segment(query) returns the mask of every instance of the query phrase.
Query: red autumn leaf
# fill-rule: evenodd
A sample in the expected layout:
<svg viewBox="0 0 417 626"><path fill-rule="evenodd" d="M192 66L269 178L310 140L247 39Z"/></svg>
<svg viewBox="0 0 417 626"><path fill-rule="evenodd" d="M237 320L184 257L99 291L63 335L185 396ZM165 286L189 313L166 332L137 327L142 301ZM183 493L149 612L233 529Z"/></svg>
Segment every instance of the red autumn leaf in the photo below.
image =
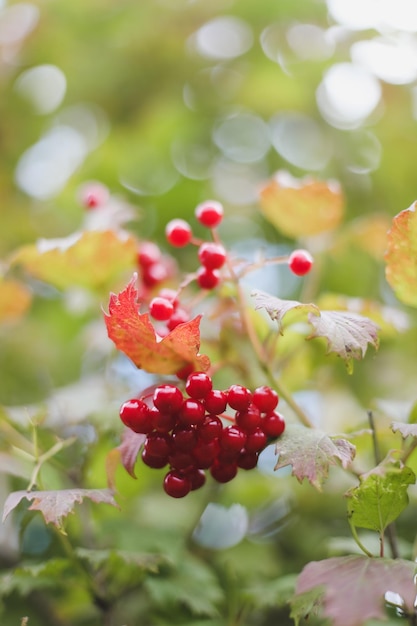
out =
<svg viewBox="0 0 417 626"><path fill-rule="evenodd" d="M403 609L414 612L414 604L416 596L416 586L414 581L415 569L415 562L398 559L394 560L381 558L375 559L362 556L345 556L331 558L315 562L310 562L303 570L298 578L296 589L296 594L292 601L293 607L292 615L295 616L299 596L319 587L324 588L323 607L323 615L331 620L332 626L361 626L371 619L385 619L386 615L384 609L385 593L398 594L398 601Z"/></svg>
<svg viewBox="0 0 417 626"><path fill-rule="evenodd" d="M387 249L385 257L386 263L386 278L399 300L405 304L415 307L417 306L417 214L416 210L417 202L415 202L407 209L402 211L393 218L391 228L388 232L388 240Z"/></svg>
<svg viewBox="0 0 417 626"><path fill-rule="evenodd" d="M36 510L41 512L44 518L46 523L52 523L59 528L62 524L62 519L72 512L75 504L82 502L85 497L97 503L105 503L119 508L114 498L112 491L107 489L69 489L67 490L35 491L31 492L23 491L12 492L8 497L5 503L3 513L3 522L13 509L25 498L33 503L28 510Z"/></svg>
<svg viewBox="0 0 417 626"><path fill-rule="evenodd" d="M138 297L138 292L135 286L136 274L125 289L118 294L111 294L109 304L109 313L104 315L109 338L115 343L116 348L128 356L137 367L152 373L165 374L173 374L188 364L192 364L196 371L206 371L210 365L209 357L199 354L200 340L200 333L199 328L201 317L200 315L187 322L180 324L163 339L158 336L148 314L139 312Z"/></svg>

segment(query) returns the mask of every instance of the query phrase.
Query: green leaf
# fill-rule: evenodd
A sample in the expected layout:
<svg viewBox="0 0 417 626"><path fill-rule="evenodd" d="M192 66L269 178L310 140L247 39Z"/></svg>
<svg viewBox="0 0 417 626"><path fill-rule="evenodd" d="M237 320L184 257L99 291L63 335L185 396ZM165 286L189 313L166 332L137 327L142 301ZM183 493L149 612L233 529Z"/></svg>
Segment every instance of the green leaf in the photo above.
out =
<svg viewBox="0 0 417 626"><path fill-rule="evenodd" d="M266 608L283 607L289 602L294 592L297 578L294 573L271 580L263 581L249 588L245 593L246 598L250 601L253 606L260 608Z"/></svg>
<svg viewBox="0 0 417 626"><path fill-rule="evenodd" d="M69 559L55 558L39 564L24 565L4 574L0 575L0 596L6 596L14 592L24 596L35 590L48 589L57 589L67 577L73 569L73 565Z"/></svg>
<svg viewBox="0 0 417 626"><path fill-rule="evenodd" d="M321 610L324 591L324 587L319 586L302 593L297 593L291 600L291 611L290 616L295 622L295 626L299 626L301 619L308 619L312 617L319 617Z"/></svg>
<svg viewBox="0 0 417 626"><path fill-rule="evenodd" d="M274 469L277 470L288 465L292 465L292 473L301 483L305 478L320 491L328 475L329 467L340 462L344 468L349 466L355 455L355 447L345 439L330 436L321 430L307 428L301 425L289 424L281 438L277 441L276 452L279 456L278 461Z"/></svg>
<svg viewBox="0 0 417 626"><path fill-rule="evenodd" d="M397 518L407 505L409 501L407 491L409 485L415 483L416 477L413 471L399 462L385 461L369 472L361 476L359 485L349 490L346 494L348 501L348 517L354 526L368 529L383 533L386 527Z"/></svg>
<svg viewBox="0 0 417 626"><path fill-rule="evenodd" d="M393 289L398 299L405 304L415 307L417 307L417 217L416 210L417 202L414 202L409 208L402 211L393 218L391 228L388 232L388 243L385 257L386 263L386 276L387 280Z"/></svg>

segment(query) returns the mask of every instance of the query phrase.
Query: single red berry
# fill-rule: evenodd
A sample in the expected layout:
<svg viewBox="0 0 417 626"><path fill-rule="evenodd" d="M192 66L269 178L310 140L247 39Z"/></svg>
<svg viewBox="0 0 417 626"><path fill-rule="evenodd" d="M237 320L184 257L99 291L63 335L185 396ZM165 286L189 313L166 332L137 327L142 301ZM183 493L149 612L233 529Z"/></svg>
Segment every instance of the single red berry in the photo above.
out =
<svg viewBox="0 0 417 626"><path fill-rule="evenodd" d="M183 367L179 369L176 373L176 376L181 380L182 380L186 381L188 377L194 370L194 364L190 363L188 363Z"/></svg>
<svg viewBox="0 0 417 626"><path fill-rule="evenodd" d="M175 426L177 421L177 417L175 413L164 413L155 407L152 407L150 412L154 429L161 432L170 432Z"/></svg>
<svg viewBox="0 0 417 626"><path fill-rule="evenodd" d="M191 491L196 490L200 488L204 485L206 481L206 477L205 472L201 469L194 469L189 472L187 472L187 476L191 482Z"/></svg>
<svg viewBox="0 0 417 626"><path fill-rule="evenodd" d="M155 320L160 321L165 321L169 320L172 315L174 311L174 307L171 301L167 299L160 296L155 296L151 301L149 305L149 311L151 315Z"/></svg>
<svg viewBox="0 0 417 626"><path fill-rule="evenodd" d="M151 288L156 286L168 278L169 272L167 266L162 263L163 262L160 262L144 267L142 271L142 280L145 286Z"/></svg>
<svg viewBox="0 0 417 626"><path fill-rule="evenodd" d="M180 307L178 307L173 313L167 323L167 327L171 332L175 328L180 324L188 322L190 319L189 313Z"/></svg>
<svg viewBox="0 0 417 626"><path fill-rule="evenodd" d="M186 496L191 490L192 485L191 481L189 477L178 472L171 470L166 475L163 483L163 487L166 493L170 496L176 498L181 498Z"/></svg>
<svg viewBox="0 0 417 626"><path fill-rule="evenodd" d="M261 422L261 414L259 408L255 404L251 404L246 410L242 411L236 411L235 418L236 425L240 427L244 432L248 434L252 433L260 426Z"/></svg>
<svg viewBox="0 0 417 626"><path fill-rule="evenodd" d="M148 406L141 400L134 398L124 402L120 409L119 413L121 421L134 432L146 434L151 432L154 427L151 412Z"/></svg>
<svg viewBox="0 0 417 626"><path fill-rule="evenodd" d="M313 257L308 251L300 249L301 250L294 250L290 255L288 261L288 265L290 269L294 274L298 276L302 276L306 274L311 270L313 263Z"/></svg>
<svg viewBox="0 0 417 626"><path fill-rule="evenodd" d="M187 427L177 426L172 433L172 443L174 451L188 452L192 452L197 442L197 433L194 427Z"/></svg>
<svg viewBox="0 0 417 626"><path fill-rule="evenodd" d="M183 396L181 391L173 385L165 384L157 387L154 392L153 398L154 406L163 413L175 413L180 409L183 403Z"/></svg>
<svg viewBox="0 0 417 626"><path fill-rule="evenodd" d="M217 482L224 483L231 481L237 474L238 468L236 463L223 463L215 461L211 467L210 472L212 476Z"/></svg>
<svg viewBox="0 0 417 626"><path fill-rule="evenodd" d="M172 469L181 470L189 470L195 467L195 461L193 457L190 452L177 451L173 451L171 455L168 458L169 464Z"/></svg>
<svg viewBox="0 0 417 626"><path fill-rule="evenodd" d="M235 384L230 386L227 392L227 400L230 407L236 410L240 411L244 411L248 408L252 401L252 394L250 390L243 386Z"/></svg>
<svg viewBox="0 0 417 626"><path fill-rule="evenodd" d="M285 429L285 421L282 415L275 411L273 411L265 416L262 421L261 427L263 431L267 437L272 437L276 438L282 435Z"/></svg>
<svg viewBox="0 0 417 626"><path fill-rule="evenodd" d="M242 450L237 460L237 465L241 468L247 470L253 469L257 466L258 458L258 452L249 452L246 450Z"/></svg>
<svg viewBox="0 0 417 626"><path fill-rule="evenodd" d="M168 457L171 451L172 446L171 442L171 438L168 434L160 432L153 432L148 434L144 447L148 454L153 457Z"/></svg>
<svg viewBox="0 0 417 626"><path fill-rule="evenodd" d="M213 415L208 415L205 419L202 425L198 427L198 436L200 440L206 442L211 441L220 437L223 430L223 425L221 421L217 416Z"/></svg>
<svg viewBox="0 0 417 626"><path fill-rule="evenodd" d="M192 236L192 231L191 227L188 222L182 219L176 218L169 222L166 226L165 232L167 240L172 246L177 247L183 247L187 245L191 240Z"/></svg>
<svg viewBox="0 0 417 626"><path fill-rule="evenodd" d="M221 449L227 451L235 452L234 451L239 452L245 445L247 439L247 435L243 431L243 430L236 426L229 426L224 428L222 432L219 440Z"/></svg>
<svg viewBox="0 0 417 626"><path fill-rule="evenodd" d="M197 270L197 280L198 284L202 289L206 289L210 290L216 287L219 283L220 279L220 275L218 270L214 269L210 269L206 267L202 266Z"/></svg>
<svg viewBox="0 0 417 626"><path fill-rule="evenodd" d="M219 415L223 413L226 409L227 405L227 395L222 391L217 389L213 389L204 397L204 405L207 412L214 415Z"/></svg>
<svg viewBox="0 0 417 626"><path fill-rule="evenodd" d="M261 412L265 413L273 411L277 406L279 401L279 397L276 391L265 385L257 388L253 393L253 403L258 407Z"/></svg>
<svg viewBox="0 0 417 626"><path fill-rule="evenodd" d="M137 256L139 265L143 268L146 268L157 263L161 261L162 255L160 248L154 243L149 241L150 242L141 242Z"/></svg>
<svg viewBox="0 0 417 626"><path fill-rule="evenodd" d="M184 400L182 404L178 414L180 423L186 426L190 426L194 425L198 426L204 423L205 416L205 412L204 405L200 401L189 398Z"/></svg>
<svg viewBox="0 0 417 626"><path fill-rule="evenodd" d="M166 466L168 462L168 457L160 456L154 456L150 454L148 450L144 448L141 454L141 457L144 464L153 469L160 469Z"/></svg>
<svg viewBox="0 0 417 626"><path fill-rule="evenodd" d="M192 372L188 377L186 382L185 389L187 393L191 398L199 400L205 398L208 393L212 390L212 381L210 376L204 372Z"/></svg>
<svg viewBox="0 0 417 626"><path fill-rule="evenodd" d="M201 264L208 269L220 269L224 264L226 260L226 252L224 247L220 244L213 242L205 242L200 245L198 252L198 257Z"/></svg>
<svg viewBox="0 0 417 626"><path fill-rule="evenodd" d="M198 442L193 451L192 454L193 459L196 466L201 469L206 469L210 468L212 464L218 456L220 448L219 443L217 439L214 439L210 441L198 441Z"/></svg>
<svg viewBox="0 0 417 626"><path fill-rule="evenodd" d="M195 210L195 215L199 222L204 226L208 228L213 228L218 226L222 222L224 212L223 207L218 201L209 200L199 204Z"/></svg>
<svg viewBox="0 0 417 626"><path fill-rule="evenodd" d="M268 438L264 431L260 428L258 428L250 434L248 434L246 440L245 444L245 448L247 452L258 452L262 450L266 446Z"/></svg>

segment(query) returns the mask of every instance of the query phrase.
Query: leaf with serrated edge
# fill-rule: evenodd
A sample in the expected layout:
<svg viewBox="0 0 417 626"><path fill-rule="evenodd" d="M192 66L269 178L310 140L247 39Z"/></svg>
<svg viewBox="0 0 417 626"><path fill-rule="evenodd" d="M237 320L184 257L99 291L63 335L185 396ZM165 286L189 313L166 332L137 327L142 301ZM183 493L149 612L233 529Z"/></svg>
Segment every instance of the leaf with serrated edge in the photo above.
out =
<svg viewBox="0 0 417 626"><path fill-rule="evenodd" d="M405 440L408 436L417 437L417 424L410 424L402 422L391 422L391 428L394 433L399 432Z"/></svg>
<svg viewBox="0 0 417 626"><path fill-rule="evenodd" d="M406 507L409 501L407 490L409 485L415 483L416 478L414 473L410 468L403 465L398 461L387 460L360 477L360 484L350 489L345 495L348 500L348 518L355 527L365 528L382 533L389 524L395 520Z"/></svg>
<svg viewBox="0 0 417 626"><path fill-rule="evenodd" d="M404 607L410 611L414 611L414 604L416 596L416 587L414 580L416 566L414 562L398 559L394 560L382 558L375 559L362 556L332 557L321 561L310 562L303 570L298 578L295 599L299 595L307 592L317 587L324 587L323 608L324 617L331 619L333 626L363 626L367 620L374 618L383 620L385 618L384 603L385 593L390 592L399 594L404 602Z"/></svg>
<svg viewBox="0 0 417 626"><path fill-rule="evenodd" d="M276 452L278 456L278 461L274 469L276 470L291 465L293 474L301 482L306 478L316 489L321 490L324 482L328 475L329 467L340 462L344 468L348 467L354 458L356 449L351 443L344 439L330 436L324 432L317 429L312 429L296 424L289 424L281 437L276 444Z"/></svg>
<svg viewBox="0 0 417 626"><path fill-rule="evenodd" d="M344 198L339 184L335 181L319 181L309 177L298 179L285 171L278 171L272 180L265 185L260 194L260 207L266 219L285 235L295 238L314 235L331 230L338 226L343 216L344 210Z"/></svg>
<svg viewBox="0 0 417 626"><path fill-rule="evenodd" d="M417 202L414 202L409 208L402 211L393 218L391 227L387 236L387 248L385 256L386 266L385 274L388 282L394 291L398 299L405 304L410 306L417 307L417 211L416 213Z"/></svg>
<svg viewBox="0 0 417 626"><path fill-rule="evenodd" d="M51 523L58 527L61 527L62 519L72 512L75 504L82 502L85 497L96 503L105 503L118 508L118 505L113 496L112 490L104 489L70 489L66 490L36 491L31 492L23 491L12 492L6 500L3 512L3 522L15 507L25 498L33 503L28 510L36 510L41 512L44 518L46 523Z"/></svg>
<svg viewBox="0 0 417 626"><path fill-rule="evenodd" d="M284 300L259 291L255 291L251 294L255 299L256 305L256 309L264 308L272 320L277 321L279 333L282 333L283 321L284 317L290 312L305 314L310 313L313 315L320 315L320 311L317 306L311 303L307 304L292 300Z"/></svg>
<svg viewBox="0 0 417 626"><path fill-rule="evenodd" d="M323 337L327 339L328 345L328 352L334 352L340 356L348 365L351 364L353 358L359 360L364 357L369 343L376 348L379 346L378 331L378 326L368 318L358 314L348 312L336 311L321 311L320 316L308 314L309 321L314 328L314 332L309 338Z"/></svg>
<svg viewBox="0 0 417 626"><path fill-rule="evenodd" d="M200 340L200 332L199 328L201 315L177 326L162 339L158 337L147 313L141 314L138 309L138 292L136 286L136 274L123 291L118 294L111 294L109 304L109 313L104 314L109 338L115 343L116 348L128 356L137 367L152 373L165 374L174 374L183 367L191 363L197 371L206 371L210 365L209 357L199 354Z"/></svg>
<svg viewBox="0 0 417 626"><path fill-rule="evenodd" d="M133 236L123 231L106 230L108 231L88 231L75 233L66 238L51 240L40 240L35 244L25 245L15 253L11 260L12 264L22 266L31 275L60 289L64 289L74 286L102 291L107 290L122 273L135 267L138 243Z"/></svg>

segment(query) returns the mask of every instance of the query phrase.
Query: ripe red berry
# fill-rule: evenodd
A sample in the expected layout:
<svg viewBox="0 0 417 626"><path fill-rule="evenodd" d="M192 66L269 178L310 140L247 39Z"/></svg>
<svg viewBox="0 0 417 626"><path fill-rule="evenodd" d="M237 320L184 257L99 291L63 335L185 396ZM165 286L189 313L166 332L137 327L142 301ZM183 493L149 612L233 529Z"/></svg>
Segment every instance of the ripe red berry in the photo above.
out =
<svg viewBox="0 0 417 626"><path fill-rule="evenodd" d="M145 286L151 288L156 286L168 278L169 272L167 267L163 262L158 262L145 267L144 267L142 271L142 280Z"/></svg>
<svg viewBox="0 0 417 626"><path fill-rule="evenodd" d="M173 313L167 323L167 327L171 332L175 328L180 324L185 323L189 321L190 317L187 311L186 311L179 306Z"/></svg>
<svg viewBox="0 0 417 626"><path fill-rule="evenodd" d="M254 469L257 465L258 460L258 456L257 452L249 452L246 450L242 450L238 457L237 462L238 467L247 470Z"/></svg>
<svg viewBox="0 0 417 626"><path fill-rule="evenodd" d="M190 398L183 401L182 405L179 411L179 422L186 426L199 425L203 424L205 416L205 411L204 406L200 401Z"/></svg>
<svg viewBox="0 0 417 626"><path fill-rule="evenodd" d="M149 311L151 315L155 320L160 321L165 321L169 320L172 315L174 311L174 307L171 301L165 298L159 296L155 296L151 301L149 305Z"/></svg>
<svg viewBox="0 0 417 626"><path fill-rule="evenodd" d="M240 427L244 432L248 434L252 433L260 426L261 422L261 414L259 409L256 405L252 404L244 411L237 411L235 415L235 419L236 425Z"/></svg>
<svg viewBox="0 0 417 626"><path fill-rule="evenodd" d="M124 402L119 411L120 418L125 425L135 432L145 434L149 433L154 429L151 411L147 405L141 400L134 398Z"/></svg>
<svg viewBox="0 0 417 626"><path fill-rule="evenodd" d="M164 479L163 486L166 493L170 496L176 498L181 498L186 496L191 490L192 485L190 478L186 475L184 475L177 471L171 470L166 475Z"/></svg>
<svg viewBox="0 0 417 626"><path fill-rule="evenodd" d="M240 428L236 426L229 426L224 428L222 432L219 440L221 449L228 452L239 452L245 445L247 439L247 435Z"/></svg>
<svg viewBox="0 0 417 626"><path fill-rule="evenodd" d="M220 244L213 242L205 242L200 245L198 252L198 257L201 264L208 269L214 270L215 269L220 269L224 264L226 260L226 252L224 247Z"/></svg>
<svg viewBox="0 0 417 626"><path fill-rule="evenodd" d="M275 411L273 411L265 416L262 421L261 427L263 431L267 437L272 437L276 438L282 435L285 429L285 421L282 415Z"/></svg>
<svg viewBox="0 0 417 626"><path fill-rule="evenodd" d="M245 444L245 448L247 452L258 452L262 450L266 446L267 442L267 436L261 428L257 428L255 431L250 434L248 434L246 440Z"/></svg>
<svg viewBox="0 0 417 626"><path fill-rule="evenodd" d="M161 250L159 248L155 243L151 242L143 242L140 244L139 251L137 257L139 265L143 268L146 268L160 261L162 256Z"/></svg>
<svg viewBox="0 0 417 626"><path fill-rule="evenodd" d="M220 415L226 410L227 404L227 395L222 391L217 389L213 389L204 397L204 405L207 412L214 415Z"/></svg>
<svg viewBox="0 0 417 626"><path fill-rule="evenodd" d="M166 457L170 454L171 448L171 437L165 433L159 432L153 432L148 434L145 444L144 448L150 456L155 457Z"/></svg>
<svg viewBox="0 0 417 626"><path fill-rule="evenodd" d="M188 376L185 387L187 393L191 398L199 400L205 398L208 393L212 390L212 381L210 376L204 372L193 372Z"/></svg>
<svg viewBox="0 0 417 626"><path fill-rule="evenodd" d="M276 391L267 386L259 386L253 393L253 403L258 407L261 412L265 413L273 411L276 407L278 405L279 397Z"/></svg>
<svg viewBox="0 0 417 626"><path fill-rule="evenodd" d="M154 406L163 413L175 413L180 409L183 403L183 396L181 391L173 385L165 384L157 387L154 392L153 398Z"/></svg>
<svg viewBox="0 0 417 626"><path fill-rule="evenodd" d="M166 466L168 462L168 457L160 456L155 456L149 453L149 452L145 447L141 453L141 457L144 464L153 469L160 469Z"/></svg>
<svg viewBox="0 0 417 626"><path fill-rule="evenodd" d="M161 432L169 432L176 426L177 417L175 413L164 413L160 411L155 407L156 406L152 407L150 412L154 429Z"/></svg>
<svg viewBox="0 0 417 626"><path fill-rule="evenodd" d="M250 390L245 387L241 385L237 385L230 386L227 392L227 400L230 407L236 410L240 411L244 411L248 408L252 401L252 394Z"/></svg>
<svg viewBox="0 0 417 626"><path fill-rule="evenodd" d="M238 470L237 464L235 462L229 463L223 463L215 460L210 469L210 472L212 476L217 482L224 483L231 481L236 475Z"/></svg>
<svg viewBox="0 0 417 626"><path fill-rule="evenodd" d="M313 263L313 257L308 251L300 249L301 250L294 250L290 255L288 261L288 265L290 269L295 275L302 276L306 274L311 270Z"/></svg>
<svg viewBox="0 0 417 626"><path fill-rule="evenodd" d="M206 267L202 266L197 270L197 281L199 285L202 289L207 289L209 290L215 288L219 283L220 279L220 275L217 269L210 269Z"/></svg>
<svg viewBox="0 0 417 626"><path fill-rule="evenodd" d="M199 439L206 442L211 441L220 437L223 429L223 425L221 421L217 416L213 415L208 415L205 419L204 423L198 428L198 435Z"/></svg>
<svg viewBox="0 0 417 626"><path fill-rule="evenodd" d="M219 225L223 218L223 206L217 201L210 200L199 204L195 210L195 215L199 222L204 226L208 228L213 228Z"/></svg>
<svg viewBox="0 0 417 626"><path fill-rule="evenodd" d="M186 221L182 219L177 218L170 221L166 226L165 232L167 240L172 246L179 247L183 247L187 245L190 241L192 237L192 230L190 225Z"/></svg>
<svg viewBox="0 0 417 626"><path fill-rule="evenodd" d="M197 433L195 429L191 427L185 427L179 426L173 429L172 436L172 444L175 451L188 452L192 452L197 442Z"/></svg>
<svg viewBox="0 0 417 626"><path fill-rule="evenodd" d="M191 483L191 489L192 491L200 488L204 485L206 481L206 477L205 472L201 469L195 469L188 472L187 471L187 476L189 479Z"/></svg>
<svg viewBox="0 0 417 626"><path fill-rule="evenodd" d="M192 452L192 456L195 464L198 468L202 469L206 469L210 468L212 464L218 456L220 448L219 443L217 439L214 439L210 441L199 441Z"/></svg>

